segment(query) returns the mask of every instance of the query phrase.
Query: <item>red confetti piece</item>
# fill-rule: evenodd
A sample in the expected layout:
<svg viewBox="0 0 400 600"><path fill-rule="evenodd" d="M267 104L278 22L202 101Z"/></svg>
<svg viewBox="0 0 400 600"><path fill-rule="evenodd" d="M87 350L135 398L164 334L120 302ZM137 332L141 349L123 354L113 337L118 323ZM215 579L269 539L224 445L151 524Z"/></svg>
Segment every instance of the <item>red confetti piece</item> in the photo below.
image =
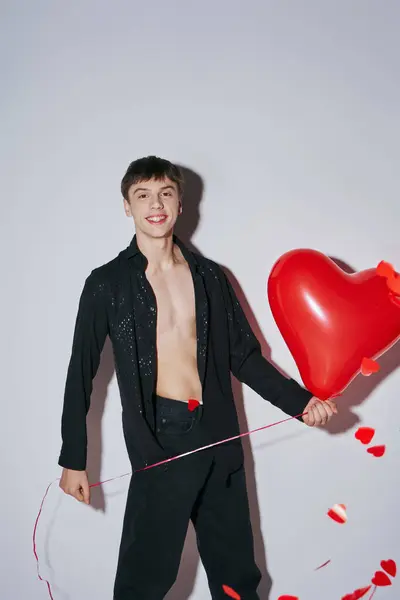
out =
<svg viewBox="0 0 400 600"><path fill-rule="evenodd" d="M222 587L225 594L235 600L241 600L241 596L234 590L230 586L224 585Z"/></svg>
<svg viewBox="0 0 400 600"><path fill-rule="evenodd" d="M381 276L387 278L391 277L395 275L395 271L393 266L389 263L383 260L377 265L376 269L376 273Z"/></svg>
<svg viewBox="0 0 400 600"><path fill-rule="evenodd" d="M331 561L331 559L328 560L316 568L315 571L316 571L328 565Z"/></svg>
<svg viewBox="0 0 400 600"><path fill-rule="evenodd" d="M363 444L369 444L373 438L375 434L375 429L368 427L360 427L355 433L355 438L361 442Z"/></svg>
<svg viewBox="0 0 400 600"><path fill-rule="evenodd" d="M371 588L372 587L370 584L369 586L361 588L358 589L351 593L344 596L343 596L341 600L358 600L365 596Z"/></svg>
<svg viewBox="0 0 400 600"><path fill-rule="evenodd" d="M375 586L383 587L384 586L388 586L392 584L392 583L387 574L382 571L376 571L374 576L371 581Z"/></svg>
<svg viewBox="0 0 400 600"><path fill-rule="evenodd" d="M397 572L397 567L395 561L391 559L387 560L382 560L380 564L381 568L387 573L393 577L395 577Z"/></svg>
<svg viewBox="0 0 400 600"><path fill-rule="evenodd" d="M333 520L341 524L343 524L347 521L346 506L343 504L335 504L327 513L328 516Z"/></svg>
<svg viewBox="0 0 400 600"><path fill-rule="evenodd" d="M288 595L283 595L279 597L278 600L298 600L300 599L296 596Z"/></svg>
<svg viewBox="0 0 400 600"><path fill-rule="evenodd" d="M387 279L387 284L391 292L393 292L396 296L400 296L400 277L397 275L393 275Z"/></svg>
<svg viewBox="0 0 400 600"><path fill-rule="evenodd" d="M371 588L372 587L370 584L369 586L357 589L354 593L354 600L358 600L365 596Z"/></svg>
<svg viewBox="0 0 400 600"><path fill-rule="evenodd" d="M367 449L367 452L375 457L381 457L384 455L386 447L385 445L375 445L377 446L373 446Z"/></svg>
<svg viewBox="0 0 400 600"><path fill-rule="evenodd" d="M380 367L378 363L370 358L364 357L362 361L361 368L361 374L365 376L369 376L374 373L378 372L380 369Z"/></svg>
<svg viewBox="0 0 400 600"><path fill-rule="evenodd" d="M400 296L396 295L395 295L391 292L389 292L389 298L396 306L400 307Z"/></svg>
<svg viewBox="0 0 400 600"><path fill-rule="evenodd" d="M195 399L190 398L188 401L188 410L192 412L200 405L199 401Z"/></svg>

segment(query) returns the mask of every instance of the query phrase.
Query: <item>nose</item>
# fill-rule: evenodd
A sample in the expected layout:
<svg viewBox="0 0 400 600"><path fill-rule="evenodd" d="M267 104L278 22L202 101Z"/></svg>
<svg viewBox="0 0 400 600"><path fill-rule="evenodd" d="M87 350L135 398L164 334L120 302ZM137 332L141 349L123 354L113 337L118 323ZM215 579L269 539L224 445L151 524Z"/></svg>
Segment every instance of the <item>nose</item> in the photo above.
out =
<svg viewBox="0 0 400 600"><path fill-rule="evenodd" d="M157 209L163 208L164 205L163 204L161 196L160 196L157 194L152 198L151 207Z"/></svg>

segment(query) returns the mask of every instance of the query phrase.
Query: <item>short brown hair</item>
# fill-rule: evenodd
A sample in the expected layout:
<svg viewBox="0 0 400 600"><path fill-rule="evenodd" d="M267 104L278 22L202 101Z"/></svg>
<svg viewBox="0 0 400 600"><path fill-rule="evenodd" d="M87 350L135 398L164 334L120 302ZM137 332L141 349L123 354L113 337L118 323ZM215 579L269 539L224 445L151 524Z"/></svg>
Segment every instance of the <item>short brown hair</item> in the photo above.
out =
<svg viewBox="0 0 400 600"><path fill-rule="evenodd" d="M165 159L155 156L147 156L133 161L129 166L121 182L121 191L124 198L128 201L128 191L133 184L154 179L159 181L168 178L177 185L179 194L183 195L183 186L184 182L183 175L178 166Z"/></svg>

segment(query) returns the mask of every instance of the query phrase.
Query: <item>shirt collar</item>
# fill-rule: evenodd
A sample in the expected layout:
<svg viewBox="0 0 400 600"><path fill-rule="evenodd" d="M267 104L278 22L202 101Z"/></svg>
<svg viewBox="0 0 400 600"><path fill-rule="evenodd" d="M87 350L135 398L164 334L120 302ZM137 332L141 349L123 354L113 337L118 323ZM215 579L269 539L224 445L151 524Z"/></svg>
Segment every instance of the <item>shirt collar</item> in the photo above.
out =
<svg viewBox="0 0 400 600"><path fill-rule="evenodd" d="M136 233L132 239L130 245L126 248L125 252L127 259L136 258L140 258L141 261L145 269L147 266L147 259L140 250L137 241ZM179 247L185 259L188 263L191 269L197 270L198 263L195 256L174 233L173 238L174 243Z"/></svg>

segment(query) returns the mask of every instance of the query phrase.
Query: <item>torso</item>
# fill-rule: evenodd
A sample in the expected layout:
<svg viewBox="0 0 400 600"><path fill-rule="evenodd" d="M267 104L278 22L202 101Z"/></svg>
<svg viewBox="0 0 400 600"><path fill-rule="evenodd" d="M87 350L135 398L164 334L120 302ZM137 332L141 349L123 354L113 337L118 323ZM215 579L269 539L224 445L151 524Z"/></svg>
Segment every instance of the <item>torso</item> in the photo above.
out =
<svg viewBox="0 0 400 600"><path fill-rule="evenodd" d="M197 365L197 338L194 289L192 276L188 265L182 256L181 260L165 273L159 273L152 275L146 273L147 278L155 293L157 304L157 374L156 393L161 396L187 402L191 397L202 403L202 392Z"/></svg>

